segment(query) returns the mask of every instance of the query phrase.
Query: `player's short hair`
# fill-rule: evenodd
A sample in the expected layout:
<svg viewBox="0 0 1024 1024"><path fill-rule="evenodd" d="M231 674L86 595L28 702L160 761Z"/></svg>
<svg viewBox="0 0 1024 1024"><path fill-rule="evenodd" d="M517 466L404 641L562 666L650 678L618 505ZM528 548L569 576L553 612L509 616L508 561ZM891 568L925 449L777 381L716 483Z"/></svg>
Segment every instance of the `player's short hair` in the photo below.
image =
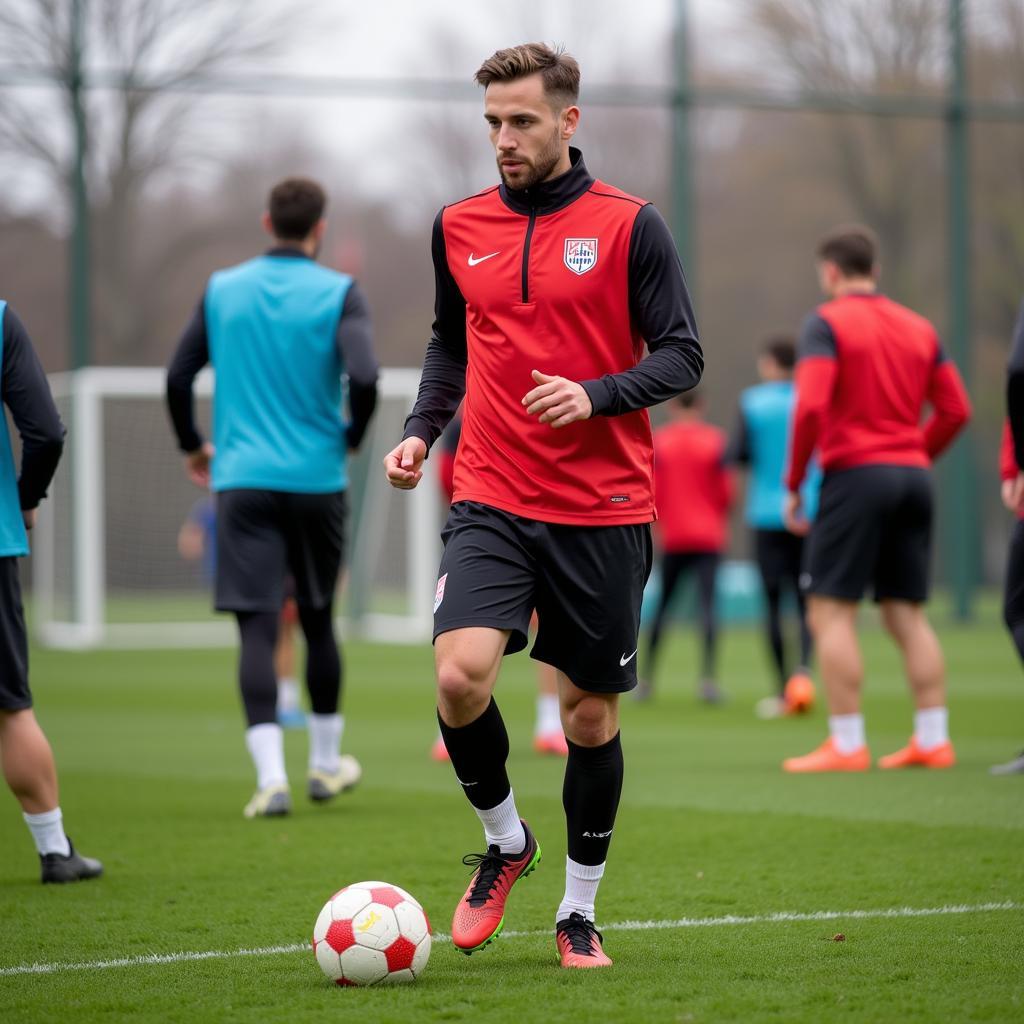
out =
<svg viewBox="0 0 1024 1024"><path fill-rule="evenodd" d="M786 335L779 335L768 338L762 345L762 354L771 358L784 370L789 371L794 368L796 361L796 344L792 336Z"/></svg>
<svg viewBox="0 0 1024 1024"><path fill-rule="evenodd" d="M873 273L877 259L878 244L876 234L864 225L851 224L838 227L824 237L818 245L817 256L819 260L833 262L845 276L868 276Z"/></svg>
<svg viewBox="0 0 1024 1024"><path fill-rule="evenodd" d="M480 66L475 75L475 81L485 88L494 82L505 83L538 73L542 75L545 97L554 109L560 110L577 102L579 93L580 73L578 62L561 47L552 48L542 43L527 43L497 51Z"/></svg>
<svg viewBox="0 0 1024 1024"><path fill-rule="evenodd" d="M326 196L322 187L314 180L298 177L290 177L273 186L268 199L268 211L275 237L284 240L302 240L307 238L323 215L326 204Z"/></svg>

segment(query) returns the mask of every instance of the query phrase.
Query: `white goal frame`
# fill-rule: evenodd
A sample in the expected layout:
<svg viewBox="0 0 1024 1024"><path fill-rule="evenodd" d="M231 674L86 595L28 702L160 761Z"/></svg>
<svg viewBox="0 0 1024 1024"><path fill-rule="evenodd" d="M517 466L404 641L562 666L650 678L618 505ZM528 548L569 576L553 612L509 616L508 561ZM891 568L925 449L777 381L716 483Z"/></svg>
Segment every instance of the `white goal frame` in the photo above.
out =
<svg viewBox="0 0 1024 1024"><path fill-rule="evenodd" d="M32 594L35 636L45 646L69 649L102 647L128 649L217 646L235 643L235 627L229 616L206 622L111 623L107 621L104 484L104 398L164 400L167 373L160 367L93 367L49 376L54 397L69 403L68 444L63 458L71 462L70 494L65 497L71 504L71 614L58 614L54 487L48 500L42 503L32 538ZM409 501L406 521L405 614L366 613L353 621L341 620L346 631L369 639L413 643L429 640L432 624L432 601L440 547L439 536L443 506L435 473L426 473L417 489L398 495L387 486L382 471L374 475L360 496L360 535L350 537L348 562L355 559L354 545L360 545L359 557L373 560L386 542L386 503L393 500ZM384 368L379 379L379 398L406 399L410 409L418 388L420 370L405 368ZM377 463L399 438L378 436L372 425L363 443ZM213 372L207 368L197 378L194 391L197 398L210 398L213 388ZM355 521L355 509L350 508L350 524Z"/></svg>

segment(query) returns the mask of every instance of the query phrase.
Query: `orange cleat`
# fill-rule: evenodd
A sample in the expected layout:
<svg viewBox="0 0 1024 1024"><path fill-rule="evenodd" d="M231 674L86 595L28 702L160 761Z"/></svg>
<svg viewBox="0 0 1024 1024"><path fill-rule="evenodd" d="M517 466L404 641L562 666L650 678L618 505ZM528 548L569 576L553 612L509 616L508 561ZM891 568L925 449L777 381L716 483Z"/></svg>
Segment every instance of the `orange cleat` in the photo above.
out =
<svg viewBox="0 0 1024 1024"><path fill-rule="evenodd" d="M602 934L581 914L573 911L568 919L560 921L556 924L556 942L563 968L594 968L611 966L613 962L604 952L602 946Z"/></svg>
<svg viewBox="0 0 1024 1024"><path fill-rule="evenodd" d="M533 746L536 753L564 757L568 756L568 745L562 729L535 734Z"/></svg>
<svg viewBox="0 0 1024 1024"><path fill-rule="evenodd" d="M446 762L450 761L450 757L443 739L443 737L439 736L431 747L430 756L433 761L440 762Z"/></svg>
<svg viewBox="0 0 1024 1024"><path fill-rule="evenodd" d="M871 762L870 754L866 745L849 754L842 754L835 747L831 737L809 754L784 760L782 766L784 771L792 773L843 772L860 772L869 770Z"/></svg>
<svg viewBox="0 0 1024 1024"><path fill-rule="evenodd" d="M541 850L536 839L526 823L522 822L526 837L525 849L517 856L503 855L497 845L491 845L484 854L470 854L463 858L463 864L476 867L471 883L455 911L452 924L452 941L455 948L468 955L483 948L497 938L503 928L505 903L513 885L534 870L541 858Z"/></svg>
<svg viewBox="0 0 1024 1024"><path fill-rule="evenodd" d="M884 769L898 769L910 767L923 767L935 769L949 768L955 765L956 759L953 746L949 740L936 747L925 750L920 747L913 736L908 745L892 754L879 758L878 767Z"/></svg>
<svg viewBox="0 0 1024 1024"><path fill-rule="evenodd" d="M786 713L791 715L808 713L813 706L815 699L815 686L809 675L803 672L797 672L790 677L785 686L784 697L786 708Z"/></svg>

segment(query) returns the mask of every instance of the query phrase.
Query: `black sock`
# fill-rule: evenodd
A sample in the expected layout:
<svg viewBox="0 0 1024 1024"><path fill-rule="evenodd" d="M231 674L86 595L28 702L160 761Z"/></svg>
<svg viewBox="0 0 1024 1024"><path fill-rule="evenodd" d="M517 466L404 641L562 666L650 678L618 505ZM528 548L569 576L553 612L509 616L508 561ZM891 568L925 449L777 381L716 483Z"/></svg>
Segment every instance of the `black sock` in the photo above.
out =
<svg viewBox="0 0 1024 1024"><path fill-rule="evenodd" d="M277 684L274 666L274 656L278 627L278 614L274 612L238 612L236 616L239 627L241 642L239 662L239 681L242 698L249 727L264 724L276 723Z"/></svg>
<svg viewBox="0 0 1024 1024"><path fill-rule="evenodd" d="M312 712L319 715L332 715L338 712L340 699L342 679L342 666L338 647L333 630L333 608L329 605L323 609L299 608L299 616L307 646L306 681Z"/></svg>
<svg viewBox="0 0 1024 1024"><path fill-rule="evenodd" d="M597 747L582 747L568 740L568 756L563 788L563 805L566 813L569 858L578 863L588 865L602 864L606 860L620 796L624 773L624 764L619 732L609 742Z"/></svg>
<svg viewBox="0 0 1024 1024"><path fill-rule="evenodd" d="M477 719L465 726L453 727L446 724L438 711L440 729L457 778L470 802L474 807L485 810L495 807L509 796L511 789L505 766L509 751L509 742L506 728L493 696L486 709Z"/></svg>

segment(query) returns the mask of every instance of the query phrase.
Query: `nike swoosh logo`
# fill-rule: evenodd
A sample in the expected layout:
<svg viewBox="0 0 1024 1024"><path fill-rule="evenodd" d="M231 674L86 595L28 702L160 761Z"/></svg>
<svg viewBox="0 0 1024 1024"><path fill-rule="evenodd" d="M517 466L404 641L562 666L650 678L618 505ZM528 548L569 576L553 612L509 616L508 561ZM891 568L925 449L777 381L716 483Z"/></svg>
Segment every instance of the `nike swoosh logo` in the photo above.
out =
<svg viewBox="0 0 1024 1024"><path fill-rule="evenodd" d="M620 657L620 666L623 667L637 655L638 649L637 647L632 653L627 656Z"/></svg>
<svg viewBox="0 0 1024 1024"><path fill-rule="evenodd" d="M475 257L471 251L468 258L468 265L472 267L499 254L501 251L497 251L481 257Z"/></svg>

